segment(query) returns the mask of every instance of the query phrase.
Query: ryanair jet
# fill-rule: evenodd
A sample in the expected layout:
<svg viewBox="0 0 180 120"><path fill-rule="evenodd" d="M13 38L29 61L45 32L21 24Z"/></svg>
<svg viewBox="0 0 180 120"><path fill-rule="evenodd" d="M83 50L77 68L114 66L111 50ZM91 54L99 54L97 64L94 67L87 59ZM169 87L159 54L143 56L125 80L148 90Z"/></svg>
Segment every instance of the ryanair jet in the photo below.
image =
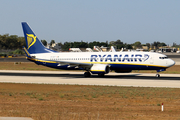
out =
<svg viewBox="0 0 180 120"><path fill-rule="evenodd" d="M27 56L27 59L31 61L36 63L36 64L45 66L58 69L73 70L84 70L84 76L86 77L90 77L92 73L93 74L98 74L98 76L104 76L104 74L108 74L110 71L114 71L117 73L127 73L132 71L133 70L155 70L157 71L156 77L160 77L159 73L157 72L163 71L172 66L176 63L175 62L167 57L167 56L159 53L151 52L78 52L74 53L70 52L60 52L54 51L45 47L37 37L29 26L26 22L22 22L22 26L26 43L27 48L24 47L25 52Z"/></svg>

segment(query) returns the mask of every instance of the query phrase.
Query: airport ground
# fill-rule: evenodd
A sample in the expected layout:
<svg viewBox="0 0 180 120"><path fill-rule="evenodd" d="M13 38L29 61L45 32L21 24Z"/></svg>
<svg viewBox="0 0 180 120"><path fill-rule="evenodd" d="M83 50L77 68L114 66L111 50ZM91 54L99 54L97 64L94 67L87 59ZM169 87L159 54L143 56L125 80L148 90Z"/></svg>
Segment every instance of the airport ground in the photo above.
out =
<svg viewBox="0 0 180 120"><path fill-rule="evenodd" d="M138 119L142 120L143 119L151 120L153 119L158 120L167 119L165 120L176 119L176 120L180 119L180 103L179 105L180 98L180 94L179 96L180 89L176 88L160 88L130 87L106 86L65 85L45 84L24 84L4 83L0 83L0 116L17 117L29 117L35 120L101 120ZM164 112L161 111L161 106L162 102L164 105Z"/></svg>
<svg viewBox="0 0 180 120"><path fill-rule="evenodd" d="M99 78L95 75L87 80L84 78L82 72L76 73L70 73L61 71L57 71L53 69L42 66L37 66L36 64L29 62L23 62L18 60L9 62L6 61L0 62L0 79L0 116L17 117L30 117L36 120L84 120L97 120L101 119L104 120L135 119L172 119L180 119L180 94L179 96L180 90L180 65L176 65L163 72L160 79L154 77L156 72L152 71L147 71L152 74L143 73L141 76L141 73L146 71L135 71L131 74L125 75L110 74L105 78ZM115 82L113 81L118 81L119 85L126 81L130 84L126 86L116 85L106 85ZM140 84L141 83L146 85L146 87L131 87L132 83ZM158 87L158 84L164 84L173 85L177 88L172 87L168 88L164 86ZM83 81L88 81L92 83L91 85L82 85ZM94 85L97 81L107 84L101 85ZM161 111L161 104L164 103L164 112ZM25 82L29 79L33 80L37 82ZM70 85L67 81L73 81L74 85ZM12 80L22 80L23 82L16 82ZM57 84L52 82L56 80L60 82ZM157 86L148 87L152 83ZM172 57L175 59L179 61L179 57ZM6 70L11 70L11 72L6 72ZM32 71L30 73L24 70ZM75 81L82 80L78 83ZM45 71L45 73L41 73L41 71ZM170 75L164 73L172 73ZM51 70L51 73L46 73ZM47 79L49 83L45 82Z"/></svg>

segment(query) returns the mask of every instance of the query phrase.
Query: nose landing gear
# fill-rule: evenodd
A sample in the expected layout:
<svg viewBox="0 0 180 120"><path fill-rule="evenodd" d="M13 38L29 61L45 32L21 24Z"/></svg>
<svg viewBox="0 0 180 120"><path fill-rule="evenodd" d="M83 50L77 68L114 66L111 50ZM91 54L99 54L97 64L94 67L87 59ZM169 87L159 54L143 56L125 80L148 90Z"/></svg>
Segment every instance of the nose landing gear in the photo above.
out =
<svg viewBox="0 0 180 120"><path fill-rule="evenodd" d="M158 79L160 76L160 74L157 73L156 76Z"/></svg>
<svg viewBox="0 0 180 120"><path fill-rule="evenodd" d="M160 75L159 72L166 71L166 69L159 69L161 70L157 70L156 78L157 76L159 79Z"/></svg>

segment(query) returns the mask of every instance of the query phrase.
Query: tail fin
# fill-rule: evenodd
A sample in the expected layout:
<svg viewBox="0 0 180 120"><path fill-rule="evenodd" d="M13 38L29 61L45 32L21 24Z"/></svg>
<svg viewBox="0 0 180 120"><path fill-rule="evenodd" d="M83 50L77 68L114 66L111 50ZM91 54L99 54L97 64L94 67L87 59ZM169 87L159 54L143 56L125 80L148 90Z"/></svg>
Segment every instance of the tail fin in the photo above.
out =
<svg viewBox="0 0 180 120"><path fill-rule="evenodd" d="M57 52L52 50L51 50L45 47L44 46L39 40L33 32L29 26L26 22L22 22L22 27L24 32L24 36L26 41L27 50L29 53L29 54L44 53L48 53Z"/></svg>
<svg viewBox="0 0 180 120"><path fill-rule="evenodd" d="M27 57L30 58L31 58L30 54L29 53L25 47L23 45L23 48Z"/></svg>

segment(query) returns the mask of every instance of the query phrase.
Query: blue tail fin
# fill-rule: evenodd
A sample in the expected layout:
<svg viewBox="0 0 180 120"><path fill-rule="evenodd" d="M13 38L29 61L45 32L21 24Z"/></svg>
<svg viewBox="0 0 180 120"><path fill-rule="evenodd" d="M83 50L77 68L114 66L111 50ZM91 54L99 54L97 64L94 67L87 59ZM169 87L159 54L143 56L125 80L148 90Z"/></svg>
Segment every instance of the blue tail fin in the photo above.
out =
<svg viewBox="0 0 180 120"><path fill-rule="evenodd" d="M23 46L24 51L27 57L30 58L31 58L30 54L29 53L25 47Z"/></svg>
<svg viewBox="0 0 180 120"><path fill-rule="evenodd" d="M39 40L33 32L29 26L26 22L22 22L22 27L24 32L24 36L26 41L27 50L29 53L29 54L44 53L48 53L57 52L52 50L51 50L45 47L44 46Z"/></svg>

